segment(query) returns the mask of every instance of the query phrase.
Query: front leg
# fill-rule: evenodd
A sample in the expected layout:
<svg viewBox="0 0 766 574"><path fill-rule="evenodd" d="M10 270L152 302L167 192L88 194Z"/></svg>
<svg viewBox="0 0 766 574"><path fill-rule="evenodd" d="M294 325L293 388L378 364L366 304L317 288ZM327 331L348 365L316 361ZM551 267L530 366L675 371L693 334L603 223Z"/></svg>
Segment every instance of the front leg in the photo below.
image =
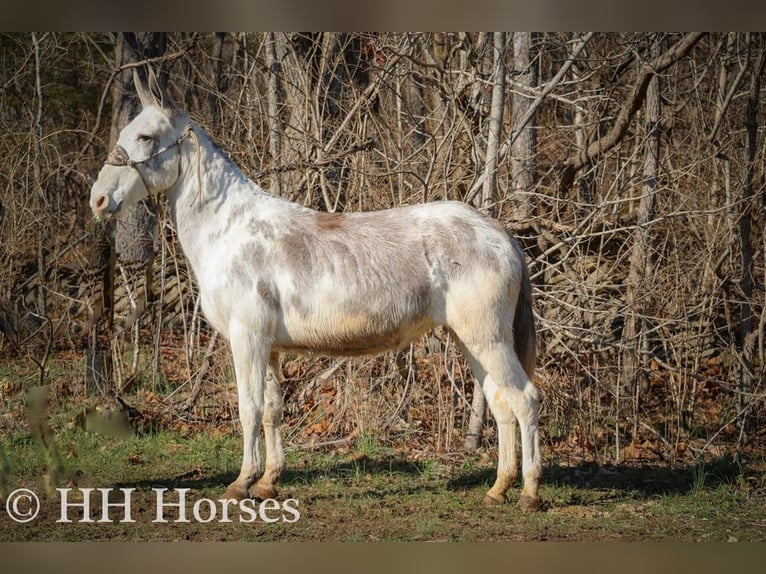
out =
<svg viewBox="0 0 766 574"><path fill-rule="evenodd" d="M281 436L281 428L283 405L283 400L279 377L279 357L277 353L271 353L266 379L265 398L263 421L264 434L266 450L266 460L264 473L254 488L253 493L255 497L263 500L277 497L276 484L285 466L285 460Z"/></svg>
<svg viewBox="0 0 766 574"><path fill-rule="evenodd" d="M237 385L239 416L243 434L243 453L242 464L239 476L225 491L223 498L241 500L249 497L249 489L261 475L262 471L259 448L260 429L263 415L266 371L270 349L263 343L268 339L248 330L237 322L230 329L230 339Z"/></svg>

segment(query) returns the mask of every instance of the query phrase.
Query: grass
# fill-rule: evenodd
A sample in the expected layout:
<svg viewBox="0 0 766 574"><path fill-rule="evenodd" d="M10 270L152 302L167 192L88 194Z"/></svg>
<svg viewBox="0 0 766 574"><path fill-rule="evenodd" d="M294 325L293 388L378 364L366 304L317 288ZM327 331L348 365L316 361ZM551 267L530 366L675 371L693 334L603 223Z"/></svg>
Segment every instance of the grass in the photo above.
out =
<svg viewBox="0 0 766 574"><path fill-rule="evenodd" d="M150 426L153 431L128 439L86 432L75 420L91 403L75 398L52 362L48 376L57 381L51 392L53 403L48 420L51 432L30 434L32 403L25 390L37 384L33 371L21 373L15 365L0 365L0 398L5 404L0 451L0 497L23 487L38 493L42 501L38 517L25 525L12 522L0 500L0 541L103 540L411 541L594 540L750 541L766 539L766 490L762 466L749 466L724 458L672 467L667 463L600 465L544 447L543 512L524 515L513 506L520 493L518 487L509 493L510 505L485 508L480 502L495 478L494 452L433 454L420 443L414 451L394 450L375 432L360 433L351 447L318 452L287 446L287 468L282 478L278 509L258 511L253 522L238 522L250 516L240 507L228 509L233 521L221 521L223 508L216 506L216 516L209 522L210 508L239 471L242 444L235 422L222 418L218 425L192 425ZM81 508L72 508L73 523L61 524L61 505L56 486L70 488L75 501L83 501L79 488L135 489L131 495L131 523L119 523L119 507L112 523L83 523ZM190 522L157 523L157 488L167 489L167 500L177 500L183 488ZM101 518L102 496L97 491L89 501L92 518ZM295 499L301 519L287 522L286 500ZM120 502L122 494L115 490L107 502ZM192 515L196 503L200 521Z"/></svg>
<svg viewBox="0 0 766 574"><path fill-rule="evenodd" d="M345 452L312 452L288 449L288 466L282 481L280 500L295 499L301 518L296 522L264 522L240 523L237 511L232 522L220 522L221 510L211 522L156 523L156 495L152 488L170 488L167 500L177 500L178 488L186 490L188 512L199 499L215 500L238 472L241 442L236 435L202 433L186 436L173 432L162 432L125 440L87 433L77 428L63 428L55 438L66 467L57 486L105 488L134 488L130 510L135 523L118 523L121 510L110 511L115 523L79 523L82 511L75 507L70 514L75 523L58 523L61 511L58 492L46 494L46 461L51 458L36 441L17 434L5 445L4 466L10 470L7 491L24 486L42 495L42 507L36 521L17 525L0 509L0 540L343 540L451 540L468 541L515 540L765 540L764 495L747 487L746 470L728 460L674 470L654 467L601 467L588 463L563 467L554 461L547 464L541 494L546 502L543 513L522 514L511 504L499 507L483 507L480 502L494 475L493 463L477 456L436 458L416 461L363 437L355 448ZM91 501L94 519L101 518L101 495ZM209 507L200 505L200 518L209 518ZM278 508L273 516L284 517Z"/></svg>

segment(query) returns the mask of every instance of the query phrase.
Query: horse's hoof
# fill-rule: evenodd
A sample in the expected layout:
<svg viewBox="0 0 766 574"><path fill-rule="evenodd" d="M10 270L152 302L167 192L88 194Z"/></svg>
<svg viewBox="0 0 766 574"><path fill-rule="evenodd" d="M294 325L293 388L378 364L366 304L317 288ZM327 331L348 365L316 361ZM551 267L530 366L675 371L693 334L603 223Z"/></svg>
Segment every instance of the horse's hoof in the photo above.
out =
<svg viewBox="0 0 766 574"><path fill-rule="evenodd" d="M230 485L221 497L222 500L235 500L240 501L249 498L247 491L238 486Z"/></svg>
<svg viewBox="0 0 766 574"><path fill-rule="evenodd" d="M500 497L487 493L483 499L483 504L486 506L493 506L502 505L506 503L505 496L501 495Z"/></svg>
<svg viewBox="0 0 766 574"><path fill-rule="evenodd" d="M252 490L253 497L260 500L273 499L277 497L277 490L274 485L269 485L257 483Z"/></svg>
<svg viewBox="0 0 766 574"><path fill-rule="evenodd" d="M522 495L517 504L517 508L524 512L535 512L540 510L542 506L542 499L538 496Z"/></svg>

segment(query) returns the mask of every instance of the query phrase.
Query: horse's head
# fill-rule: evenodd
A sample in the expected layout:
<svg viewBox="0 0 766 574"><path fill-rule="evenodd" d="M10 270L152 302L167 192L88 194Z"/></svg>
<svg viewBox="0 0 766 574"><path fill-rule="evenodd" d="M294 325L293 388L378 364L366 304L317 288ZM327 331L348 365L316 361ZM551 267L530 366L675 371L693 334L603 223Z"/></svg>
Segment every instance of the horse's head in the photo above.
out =
<svg viewBox="0 0 766 574"><path fill-rule="evenodd" d="M165 191L172 187L179 178L181 167L180 146L191 125L185 115L177 111L163 96L154 75L150 70L148 86L144 87L134 70L134 81L143 109L120 133L117 143L109 155L91 190L90 204L95 216L105 219L117 218L123 208L133 205L148 195Z"/></svg>

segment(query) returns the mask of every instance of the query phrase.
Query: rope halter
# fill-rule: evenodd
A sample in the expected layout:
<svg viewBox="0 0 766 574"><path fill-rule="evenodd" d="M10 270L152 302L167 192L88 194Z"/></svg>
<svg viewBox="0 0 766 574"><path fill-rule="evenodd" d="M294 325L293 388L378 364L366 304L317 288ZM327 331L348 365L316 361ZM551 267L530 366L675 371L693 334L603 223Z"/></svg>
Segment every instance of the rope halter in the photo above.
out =
<svg viewBox="0 0 766 574"><path fill-rule="evenodd" d="M161 150L154 153L144 160L139 161L135 161L130 158L126 150L117 143L108 156L104 164L119 167L129 167L135 169L141 179L144 186L148 193L152 193L139 167L164 154L174 148L178 148L177 164L178 170L177 181L181 174L181 157L180 146L185 138L193 133L192 125L188 124L179 138L173 143Z"/></svg>

